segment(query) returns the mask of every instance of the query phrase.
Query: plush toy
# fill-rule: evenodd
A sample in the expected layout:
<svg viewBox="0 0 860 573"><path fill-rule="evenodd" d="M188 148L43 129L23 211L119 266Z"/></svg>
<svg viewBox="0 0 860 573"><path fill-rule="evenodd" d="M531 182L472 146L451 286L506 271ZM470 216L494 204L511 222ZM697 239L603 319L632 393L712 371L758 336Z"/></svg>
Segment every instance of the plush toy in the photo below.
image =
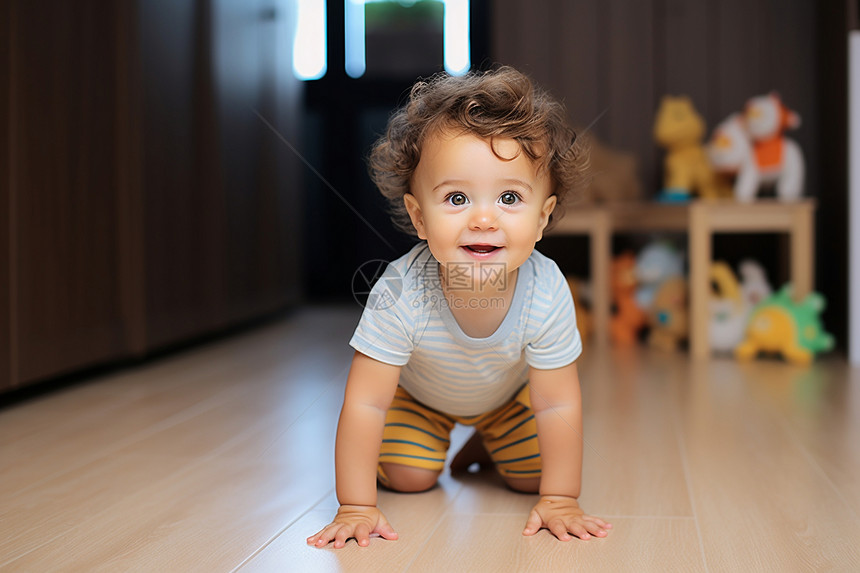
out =
<svg viewBox="0 0 860 573"><path fill-rule="evenodd" d="M704 120L696 111L690 99L686 96L663 96L657 113L654 126L654 137L657 144L666 149L664 164L664 189L661 195L661 200L672 201L684 201L690 198L691 193L696 192L703 198L715 198L720 196L720 190L713 170L702 145L705 129Z"/></svg>
<svg viewBox="0 0 860 573"><path fill-rule="evenodd" d="M716 288L716 293L712 288L712 296L709 302L710 315L709 326L709 339L712 350L719 353L730 352L742 341L753 308L773 292L767 280L764 269L757 262L747 259L740 263L740 283L728 263L717 261L712 264L710 272L711 285Z"/></svg>
<svg viewBox="0 0 860 573"><path fill-rule="evenodd" d="M800 126L800 117L785 107L776 93L750 98L743 114L734 114L717 126L708 145L708 156L717 172L734 176L734 194L737 201L752 202L761 186L775 183L778 198L785 201L796 200L802 195L805 169L803 154L795 141L783 136L784 130Z"/></svg>
<svg viewBox="0 0 860 573"><path fill-rule="evenodd" d="M706 152L721 185L730 187L735 196L739 195L738 188L746 189L751 183L757 187L759 177L752 150L752 145L742 115L735 113L728 117L715 128L706 146Z"/></svg>
<svg viewBox="0 0 860 573"><path fill-rule="evenodd" d="M584 201L595 203L613 203L636 200L642 198L642 189L640 181L638 162L635 154L610 147L601 143L597 138L585 130L581 130L577 133L586 133L584 144L588 150L588 183L583 190L582 196Z"/></svg>
<svg viewBox="0 0 860 573"><path fill-rule="evenodd" d="M649 344L653 347L668 351L677 350L681 342L688 337L688 306L687 283L685 279L676 276L663 282L656 292L651 310L648 313L648 323L651 328L648 340Z"/></svg>
<svg viewBox="0 0 860 573"><path fill-rule="evenodd" d="M635 279L638 284L636 292L636 301L640 308L647 311L650 307L657 289L664 280L674 276L679 276L683 274L684 260L683 254L667 241L653 241L644 247L636 258Z"/></svg>
<svg viewBox="0 0 860 573"><path fill-rule="evenodd" d="M582 341L586 341L590 336L593 329L593 319L590 311L586 303L587 298L586 294L588 290L586 285L579 279L575 277L569 276L566 278L574 300L575 314L576 322Z"/></svg>
<svg viewBox="0 0 860 573"><path fill-rule="evenodd" d="M722 261L717 261L711 264L710 273L710 280L712 285L716 287L716 292L712 291L712 295L709 304L710 317L709 322L709 341L712 350L718 352L730 352L742 341L749 310L742 297L740 284L730 266Z"/></svg>
<svg viewBox="0 0 860 573"><path fill-rule="evenodd" d="M613 343L620 345L629 345L635 342L639 331L645 325L646 317L635 301L636 277L634 272L636 261L634 255L628 251L615 257L611 263L610 285L615 312L610 321L610 336Z"/></svg>
<svg viewBox="0 0 860 573"><path fill-rule="evenodd" d="M746 331L745 339L735 350L735 356L742 360L749 360L761 352L778 353L790 362L800 365L806 365L811 362L816 353L833 349L834 343L833 336L824 331L820 319L820 314L825 306L825 299L818 293L810 293L799 303L793 302L790 285L786 285L778 292L767 298L755 308Z"/></svg>

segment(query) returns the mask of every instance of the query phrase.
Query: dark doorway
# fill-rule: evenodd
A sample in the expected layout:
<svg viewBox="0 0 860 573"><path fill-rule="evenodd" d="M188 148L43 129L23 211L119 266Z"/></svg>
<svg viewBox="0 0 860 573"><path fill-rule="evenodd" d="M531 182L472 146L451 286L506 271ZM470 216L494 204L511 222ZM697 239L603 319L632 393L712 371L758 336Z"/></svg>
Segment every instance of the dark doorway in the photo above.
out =
<svg viewBox="0 0 860 573"><path fill-rule="evenodd" d="M305 290L310 301L352 300L351 283L354 272L364 263L373 260L391 261L404 254L416 240L395 229L390 221L386 203L368 177L366 159L373 142L383 133L390 113L405 97L417 77L426 77L442 70L441 58L435 67L429 64L425 54L442 51L433 46L415 52L419 69L410 70L402 61L394 61L374 74L370 58L381 49L368 41L368 73L356 79L346 74L344 58L344 1L328 0L328 71L322 78L306 82L303 150L308 161L319 173L306 172L304 176L305 196L304 210ZM489 66L489 2L485 0L470 0L470 54L473 70ZM413 38L416 42L431 41L429 36Z"/></svg>

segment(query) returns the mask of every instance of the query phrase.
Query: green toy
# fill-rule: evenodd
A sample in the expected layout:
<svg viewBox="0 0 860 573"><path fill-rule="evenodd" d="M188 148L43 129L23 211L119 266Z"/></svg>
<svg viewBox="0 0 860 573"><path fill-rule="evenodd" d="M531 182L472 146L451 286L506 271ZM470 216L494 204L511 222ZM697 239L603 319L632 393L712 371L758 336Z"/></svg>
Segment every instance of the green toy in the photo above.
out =
<svg viewBox="0 0 860 573"><path fill-rule="evenodd" d="M790 285L785 285L782 289L764 300L755 307L746 330L745 338L735 349L735 355L738 359L747 360L754 358L759 352L779 353L787 360L795 364L806 365L812 361L816 353L831 350L834 345L834 339L832 335L824 331L820 318L820 313L825 307L825 299L821 294L814 292L808 295L798 304L792 298Z"/></svg>

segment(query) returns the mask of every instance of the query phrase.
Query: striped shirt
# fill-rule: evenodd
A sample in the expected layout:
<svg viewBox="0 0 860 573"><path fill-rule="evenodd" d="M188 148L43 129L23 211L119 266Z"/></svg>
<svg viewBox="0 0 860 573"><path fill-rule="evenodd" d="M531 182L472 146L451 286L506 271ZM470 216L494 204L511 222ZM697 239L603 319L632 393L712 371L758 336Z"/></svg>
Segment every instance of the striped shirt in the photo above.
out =
<svg viewBox="0 0 860 573"><path fill-rule="evenodd" d="M350 344L357 351L382 362L402 367L400 385L418 401L441 412L457 416L473 416L499 407L510 400L527 380L529 367L540 369L555 369L572 363L581 353L582 343L576 326L573 300L564 276L552 260L535 251L519 269L514 295L504 320L493 334L485 338L473 338L463 332L447 305L438 273L438 264L424 241L391 263L372 289L366 306ZM493 273L492 263L475 263L482 265L478 272Z"/></svg>

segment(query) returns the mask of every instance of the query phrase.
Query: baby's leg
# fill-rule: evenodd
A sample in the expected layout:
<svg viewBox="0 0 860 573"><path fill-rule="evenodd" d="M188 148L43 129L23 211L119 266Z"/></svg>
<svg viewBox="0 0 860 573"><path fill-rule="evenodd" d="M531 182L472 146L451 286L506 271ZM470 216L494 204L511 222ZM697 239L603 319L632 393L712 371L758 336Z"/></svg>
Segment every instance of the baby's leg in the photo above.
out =
<svg viewBox="0 0 860 573"><path fill-rule="evenodd" d="M531 408L528 388L526 385L511 402L494 412L476 425L484 439L484 445L495 464L499 473L512 490L527 493L535 493L539 491L541 471L541 463L534 412Z"/></svg>
<svg viewBox="0 0 860 573"><path fill-rule="evenodd" d="M414 493L426 491L434 487L441 472L423 468L409 466L401 464L385 462L381 462L379 467L380 481L386 487L395 491L406 493Z"/></svg>
<svg viewBox="0 0 860 573"><path fill-rule="evenodd" d="M443 470L449 444L450 433L455 423L452 419L414 400L406 391L399 387L387 413L378 466L378 480L384 487L401 492L419 492L428 490L434 486L439 475Z"/></svg>
<svg viewBox="0 0 860 573"><path fill-rule="evenodd" d="M512 489L518 492L531 494L539 492L540 484L540 477L524 478L518 478L503 476L503 478L508 486Z"/></svg>

